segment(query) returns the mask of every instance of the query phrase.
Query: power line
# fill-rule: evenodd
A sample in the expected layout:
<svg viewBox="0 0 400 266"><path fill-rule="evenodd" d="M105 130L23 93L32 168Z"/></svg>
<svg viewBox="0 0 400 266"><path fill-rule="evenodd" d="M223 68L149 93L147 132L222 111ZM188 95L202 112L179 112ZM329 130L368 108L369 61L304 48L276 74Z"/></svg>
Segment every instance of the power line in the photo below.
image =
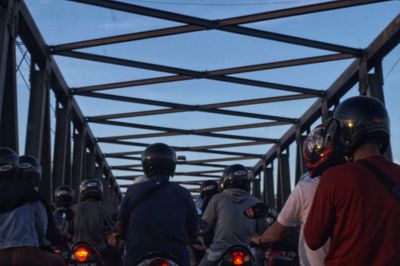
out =
<svg viewBox="0 0 400 266"><path fill-rule="evenodd" d="M400 61L400 55L399 57L392 66L388 72L385 76L384 78L387 79L388 77L392 72Z"/></svg>

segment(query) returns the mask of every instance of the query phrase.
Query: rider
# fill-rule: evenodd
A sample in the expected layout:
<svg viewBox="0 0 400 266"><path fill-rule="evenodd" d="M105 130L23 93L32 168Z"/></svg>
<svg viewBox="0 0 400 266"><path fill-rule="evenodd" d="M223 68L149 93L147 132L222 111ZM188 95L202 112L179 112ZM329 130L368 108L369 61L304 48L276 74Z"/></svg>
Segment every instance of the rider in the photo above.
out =
<svg viewBox="0 0 400 266"><path fill-rule="evenodd" d="M301 266L320 266L324 265L324 260L328 251L328 242L319 249L315 251L311 250L305 243L303 232L305 222L315 194L319 181L319 177L325 170L334 165L344 162L343 155L334 145L334 136L328 135L324 125L319 125L309 133L304 143L303 149L304 158L308 171L300 180L290 195L278 216L277 220L260 236L254 236L252 241L258 245L276 242L283 239L288 232L293 228L300 225L300 233L298 245L299 262Z"/></svg>
<svg viewBox="0 0 400 266"><path fill-rule="evenodd" d="M338 265L350 265L391 266L399 265L400 259L400 232L399 228L400 220L400 166L386 159L382 156L389 145L390 135L388 114L383 103L374 98L365 96L355 96L340 103L334 112L331 130L339 135L340 144L343 148L347 157L352 158L350 162L330 168L323 175L317 189L304 229L304 235L306 242L311 249L319 248L330 238L329 252L324 263L329 266ZM379 173L375 173L375 168Z"/></svg>
<svg viewBox="0 0 400 266"><path fill-rule="evenodd" d="M159 252L165 254L172 255L177 261L179 265L189 265L189 257L187 247L188 242L196 240L198 219L193 200L188 190L173 182L169 182L169 178L173 176L175 172L176 162L176 155L174 150L167 145L162 143L156 143L147 147L142 155L142 164L144 172L148 178L147 181L135 184L129 187L120 207L118 220L119 236L126 240L124 265L137 265L144 257L150 253Z"/></svg>
<svg viewBox="0 0 400 266"><path fill-rule="evenodd" d="M237 245L248 246L251 240L251 236L258 232L262 232L266 226L266 221L250 219L243 214L246 209L260 201L249 194L250 188L250 180L252 173L245 166L238 164L234 164L226 168L221 179L223 191L215 195L209 203L202 217L202 218L208 225L210 230L214 230L214 235L213 242L207 250L205 255L199 265L203 266L210 265L216 265L217 261L225 251L232 246Z"/></svg>
<svg viewBox="0 0 400 266"><path fill-rule="evenodd" d="M40 167L36 159L30 156L22 156L19 160L16 153L12 150L8 148L0 148L0 265L65 265L62 258L54 254L38 249L48 244L46 238L52 237L51 230L51 224L49 219L50 209L48 205L37 191L40 183L40 176L41 172Z"/></svg>
<svg viewBox="0 0 400 266"><path fill-rule="evenodd" d="M74 202L74 198L75 192L71 186L67 185L61 185L55 190L54 197L54 202L56 208L53 213L54 219L58 228L64 235L68 236L72 229L70 228L73 217L73 213L71 209Z"/></svg>
<svg viewBox="0 0 400 266"><path fill-rule="evenodd" d="M110 212L102 205L103 189L102 182L98 179L86 179L81 182L80 187L80 202L72 206L73 215L72 238L74 243L82 241L91 244L101 254L104 261L109 265L116 265L113 262L118 256L112 247L107 244L106 235L114 229Z"/></svg>
<svg viewBox="0 0 400 266"><path fill-rule="evenodd" d="M202 183L200 187L200 194L202 201L201 209L204 214L204 212L211 198L219 192L219 186L217 182L213 180L207 180Z"/></svg>

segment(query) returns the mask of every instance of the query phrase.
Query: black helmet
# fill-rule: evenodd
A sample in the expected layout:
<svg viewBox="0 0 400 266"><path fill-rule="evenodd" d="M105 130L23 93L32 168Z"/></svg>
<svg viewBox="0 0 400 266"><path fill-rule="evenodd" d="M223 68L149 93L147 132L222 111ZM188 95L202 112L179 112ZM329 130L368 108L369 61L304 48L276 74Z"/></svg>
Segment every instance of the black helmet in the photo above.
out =
<svg viewBox="0 0 400 266"><path fill-rule="evenodd" d="M250 180L252 176L252 173L247 168L240 164L235 164L227 167L224 171L221 181L221 186L223 189L230 188L239 188L243 189L247 191L250 191Z"/></svg>
<svg viewBox="0 0 400 266"><path fill-rule="evenodd" d="M364 96L357 96L348 99L339 104L334 113L333 117L338 123L341 144L342 144L347 155L352 156L355 150L361 145L366 142L373 142L379 145L381 153L384 153L389 143L390 134L389 125L389 118L385 107L382 102L375 98Z"/></svg>
<svg viewBox="0 0 400 266"><path fill-rule="evenodd" d="M57 208L58 207L62 207L67 208L71 206L73 204L75 193L74 189L71 186L67 185L60 185L55 191L54 198L54 202Z"/></svg>
<svg viewBox="0 0 400 266"><path fill-rule="evenodd" d="M307 136L304 142L303 149L304 160L306 165L309 172L312 177L318 176L330 167L345 162L344 155L338 144L337 136L329 134L331 133L326 130L326 128L331 128L331 120L329 120L326 125L320 125L313 129Z"/></svg>
<svg viewBox="0 0 400 266"><path fill-rule="evenodd" d="M161 143L156 143L151 145L146 148L142 155L142 165L145 175L150 178L155 175L164 175L173 176L175 172L176 162L176 156L175 152L172 148L165 144Z"/></svg>
<svg viewBox="0 0 400 266"><path fill-rule="evenodd" d="M203 200L207 198L211 197L216 194L217 194L219 190L219 186L217 182L213 180L207 180L202 183L200 187L200 193L201 197Z"/></svg>
<svg viewBox="0 0 400 266"><path fill-rule="evenodd" d="M36 158L32 156L28 155L24 155L19 157L19 161L18 165L19 171L19 177L37 189L38 189L40 184L42 172L42 168L40 164Z"/></svg>
<svg viewBox="0 0 400 266"><path fill-rule="evenodd" d="M6 178L7 179L14 175L16 171L18 164L18 156L15 151L7 147L0 147L0 179Z"/></svg>
<svg viewBox="0 0 400 266"><path fill-rule="evenodd" d="M86 179L81 182L80 187L80 200L83 201L89 198L100 200L102 199L103 190L103 186L102 182L98 179Z"/></svg>

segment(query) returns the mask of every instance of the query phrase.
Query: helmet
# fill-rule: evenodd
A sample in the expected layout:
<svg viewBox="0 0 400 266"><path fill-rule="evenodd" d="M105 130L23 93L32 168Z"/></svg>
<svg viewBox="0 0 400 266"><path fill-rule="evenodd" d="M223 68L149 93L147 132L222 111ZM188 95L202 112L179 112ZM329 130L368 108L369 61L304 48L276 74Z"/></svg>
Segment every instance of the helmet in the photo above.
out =
<svg viewBox="0 0 400 266"><path fill-rule="evenodd" d="M81 201L83 201L89 198L100 200L102 199L103 190L103 186L102 182L98 179L86 179L81 182L80 187L80 197Z"/></svg>
<svg viewBox="0 0 400 266"><path fill-rule="evenodd" d="M175 172L176 162L176 156L175 152L172 148L165 144L161 143L156 143L151 145L146 148L142 155L142 166L145 173L147 177L151 177L155 175L164 175L173 176Z"/></svg>
<svg viewBox="0 0 400 266"><path fill-rule="evenodd" d="M217 182L213 180L207 180L202 183L200 187L200 193L201 197L204 201L205 198L210 198L214 195L218 193L219 189L219 186Z"/></svg>
<svg viewBox="0 0 400 266"><path fill-rule="evenodd" d="M334 125L331 124L332 120L328 120L327 125L320 125L313 129L307 136L304 142L303 149L303 154L305 163L312 178L319 175L328 168L334 165L344 162L344 156L337 144L337 136L330 133L327 129L332 127Z"/></svg>
<svg viewBox="0 0 400 266"><path fill-rule="evenodd" d="M240 164L229 165L224 171L223 174L221 181L221 186L223 189L230 188L239 188L243 189L247 191L250 191L250 178L252 177L252 173L247 168Z"/></svg>
<svg viewBox="0 0 400 266"><path fill-rule="evenodd" d="M13 175L16 171L18 164L18 156L15 151L9 148L5 147L0 147L0 179L6 178L7 179Z"/></svg>
<svg viewBox="0 0 400 266"><path fill-rule="evenodd" d="M55 191L54 197L54 201L57 207L62 207L67 208L71 206L73 204L75 193L74 189L71 186L67 185L60 185Z"/></svg>
<svg viewBox="0 0 400 266"><path fill-rule="evenodd" d="M379 145L381 153L384 153L389 143L390 132L389 127L389 118L385 107L382 102L375 98L364 96L357 96L348 99L339 104L335 111L334 110L333 118L337 121L341 145L343 145L346 155L351 156L358 147L366 142L372 142Z"/></svg>
<svg viewBox="0 0 400 266"><path fill-rule="evenodd" d="M19 157L19 161L18 165L19 171L19 177L34 187L38 189L40 184L42 172L42 168L40 164L36 158L32 156L28 155L24 155Z"/></svg>

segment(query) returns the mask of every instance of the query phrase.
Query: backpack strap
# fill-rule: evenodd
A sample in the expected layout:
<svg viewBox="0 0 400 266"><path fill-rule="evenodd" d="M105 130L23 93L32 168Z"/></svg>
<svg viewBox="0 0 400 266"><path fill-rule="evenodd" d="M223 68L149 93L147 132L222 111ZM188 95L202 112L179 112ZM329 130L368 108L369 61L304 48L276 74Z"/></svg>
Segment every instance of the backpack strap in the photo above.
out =
<svg viewBox="0 0 400 266"><path fill-rule="evenodd" d="M362 159L356 162L361 164L371 172L372 172L375 177L379 179L382 183L392 194L399 202L400 200L400 184L397 184L380 169L374 164L366 160Z"/></svg>

